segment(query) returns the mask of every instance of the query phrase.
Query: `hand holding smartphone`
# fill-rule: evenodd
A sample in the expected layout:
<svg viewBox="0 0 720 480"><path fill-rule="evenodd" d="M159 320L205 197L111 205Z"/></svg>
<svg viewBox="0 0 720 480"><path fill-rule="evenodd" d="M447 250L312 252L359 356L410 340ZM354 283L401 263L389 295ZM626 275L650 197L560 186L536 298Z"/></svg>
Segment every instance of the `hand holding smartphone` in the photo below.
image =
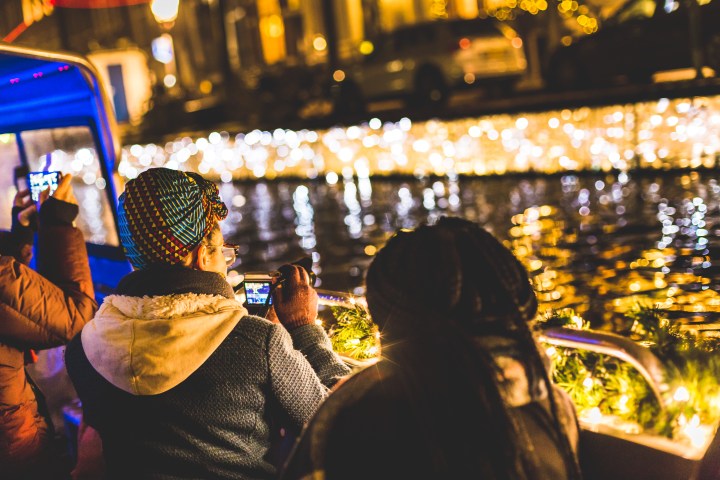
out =
<svg viewBox="0 0 720 480"><path fill-rule="evenodd" d="M52 195L58 187L62 176L61 172L57 171L50 171L48 172L29 172L27 175L27 185L29 186L32 200L36 202L40 201L40 193L46 189L49 189L49 195Z"/></svg>

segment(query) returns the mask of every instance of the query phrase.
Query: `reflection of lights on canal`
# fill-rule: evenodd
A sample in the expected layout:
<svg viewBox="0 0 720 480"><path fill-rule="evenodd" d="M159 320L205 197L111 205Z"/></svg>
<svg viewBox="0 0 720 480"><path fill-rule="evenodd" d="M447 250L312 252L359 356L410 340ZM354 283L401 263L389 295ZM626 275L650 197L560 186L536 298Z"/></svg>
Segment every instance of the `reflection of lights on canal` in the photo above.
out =
<svg viewBox="0 0 720 480"><path fill-rule="evenodd" d="M260 252L251 263L270 262L292 255L316 254L315 267L328 269L328 255L318 232L318 202L338 202L344 241L359 245L354 250L340 249L351 264L341 270L360 283L365 263L396 227L412 228L420 221L448 214L462 215L485 223L494 222L495 231L527 266L544 309L572 306L582 314L592 307L603 312L603 321L640 300L676 311L696 315L720 311L716 288L710 279L718 276L711 252L720 188L714 179L698 183L697 173L677 176L679 197L667 197L669 184L654 180L642 185L623 172L615 176L595 175L591 182L571 173L543 183L518 176L500 196L463 187L464 174L477 175L515 171L555 172L570 168L600 171L635 166L663 169L672 166L713 166L719 153L720 97L691 100L663 100L633 105L570 110L514 116L500 115L449 121L412 122L408 119L384 123L375 117L366 124L322 131L281 129L240 133L214 132L200 138L181 137L162 144L131 145L125 148L117 169L121 179L132 178L144 169L159 166L199 171L220 181L223 196L231 208L227 235L246 235L243 229L252 228L261 245L248 246L242 260ZM95 152L58 152L58 160L88 186L101 179ZM240 188L230 180L290 177L317 179L311 186L285 186L285 192L258 181L252 188ZM622 240L627 228L638 228L638 223L656 236L641 245ZM408 173L417 176L379 191L376 174ZM100 224L83 226L85 232L102 238ZM93 211L94 198L79 198L87 211ZM292 226L278 228L278 221ZM502 211L508 216L491 218Z"/></svg>

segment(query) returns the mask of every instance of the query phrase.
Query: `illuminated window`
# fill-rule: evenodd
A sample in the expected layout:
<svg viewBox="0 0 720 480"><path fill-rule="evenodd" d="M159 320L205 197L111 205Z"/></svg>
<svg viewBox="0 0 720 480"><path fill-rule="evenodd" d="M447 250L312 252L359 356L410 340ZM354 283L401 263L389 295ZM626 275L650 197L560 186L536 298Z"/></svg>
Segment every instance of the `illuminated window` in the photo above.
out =
<svg viewBox="0 0 720 480"><path fill-rule="evenodd" d="M285 41L285 27L281 12L280 6L277 0L258 0L259 28L262 48L264 59L267 64L273 64L285 59L287 55Z"/></svg>

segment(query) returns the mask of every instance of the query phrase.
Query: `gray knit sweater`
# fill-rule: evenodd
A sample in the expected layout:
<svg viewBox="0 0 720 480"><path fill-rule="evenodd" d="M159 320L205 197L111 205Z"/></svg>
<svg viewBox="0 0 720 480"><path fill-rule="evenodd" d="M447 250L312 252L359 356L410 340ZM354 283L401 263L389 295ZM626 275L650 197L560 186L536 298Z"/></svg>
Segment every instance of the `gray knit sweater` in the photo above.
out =
<svg viewBox="0 0 720 480"><path fill-rule="evenodd" d="M114 478L214 478L267 479L275 477L276 467L271 459L273 433L281 424L297 428L309 420L334 383L349 371L332 349L324 329L314 325L301 326L289 333L280 325L250 315L231 297L233 292L210 276L215 274L190 270L153 269L131 273L129 281L121 282L117 294L107 298L93 321L67 347L66 358L68 371L82 401L85 421L101 433L108 473Z"/></svg>

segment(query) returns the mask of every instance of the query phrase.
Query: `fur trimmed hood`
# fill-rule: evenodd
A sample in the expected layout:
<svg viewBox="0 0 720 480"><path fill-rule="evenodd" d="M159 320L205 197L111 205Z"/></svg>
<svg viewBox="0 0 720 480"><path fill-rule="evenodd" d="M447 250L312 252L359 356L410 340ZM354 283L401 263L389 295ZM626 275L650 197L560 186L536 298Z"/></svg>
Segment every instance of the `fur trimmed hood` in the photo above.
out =
<svg viewBox="0 0 720 480"><path fill-rule="evenodd" d="M89 361L98 373L115 386L133 395L153 395L162 393L180 384L203 364L217 348L247 312L240 302L218 295L185 293L170 295L137 297L120 295L107 296L93 320L88 323L82 331L81 337L83 348Z"/></svg>

